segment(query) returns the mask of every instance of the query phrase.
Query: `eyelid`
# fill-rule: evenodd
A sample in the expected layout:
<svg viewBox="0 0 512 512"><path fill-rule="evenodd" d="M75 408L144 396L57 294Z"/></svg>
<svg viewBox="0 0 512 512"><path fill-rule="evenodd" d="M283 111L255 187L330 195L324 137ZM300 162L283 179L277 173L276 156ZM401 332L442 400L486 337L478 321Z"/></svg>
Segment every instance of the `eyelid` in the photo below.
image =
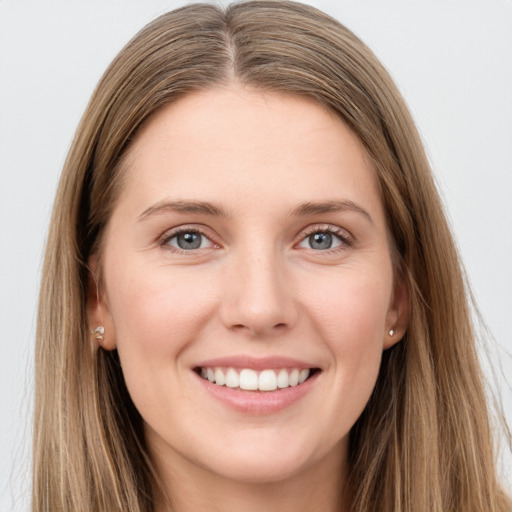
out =
<svg viewBox="0 0 512 512"><path fill-rule="evenodd" d="M157 241L158 245L173 252L191 255L201 250L216 248L220 248L220 244L216 242L210 231L201 225L190 224L188 225L181 225L168 230L159 237ZM312 251L328 253L346 249L354 244L354 238L348 230L332 224L314 224L302 230L298 236L294 246L296 246L305 240L309 236L315 233L322 232L333 234L341 241L341 245L334 248L328 249L321 251L311 249ZM181 233L191 233L189 232L197 233L208 239L212 245L210 247L197 249L185 250L169 245L169 241Z"/></svg>
<svg viewBox="0 0 512 512"><path fill-rule="evenodd" d="M220 246L207 231L204 227L192 224L190 225L181 225L166 231L163 235L160 236L157 243L161 247L174 253L191 255L206 249L217 248ZM201 235L210 241L211 245L210 247L187 250L180 249L179 247L171 246L168 241L183 233L196 233Z"/></svg>
<svg viewBox="0 0 512 512"><path fill-rule="evenodd" d="M348 247L352 247L355 241L354 238L349 231L336 225L328 224L316 224L306 228L299 234L298 239L295 245L302 243L308 237L313 234L322 232L334 235L341 241L341 245L334 248L326 249L322 251L311 249L313 251L327 253L346 249Z"/></svg>

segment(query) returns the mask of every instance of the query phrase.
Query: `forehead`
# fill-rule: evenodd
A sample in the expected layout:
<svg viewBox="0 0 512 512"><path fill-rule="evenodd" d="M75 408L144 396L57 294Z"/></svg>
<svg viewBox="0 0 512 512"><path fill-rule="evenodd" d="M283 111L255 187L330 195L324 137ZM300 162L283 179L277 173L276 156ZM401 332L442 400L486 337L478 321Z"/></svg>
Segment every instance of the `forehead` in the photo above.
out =
<svg viewBox="0 0 512 512"><path fill-rule="evenodd" d="M158 111L140 131L129 150L125 162L126 181L121 200L128 195L131 202L143 208L147 203L170 195L179 199L192 197L212 201L258 200L271 198L280 203L325 200L327 196L349 194L364 202L380 202L375 174L364 149L357 137L340 119L313 100L308 98L235 86L192 93Z"/></svg>

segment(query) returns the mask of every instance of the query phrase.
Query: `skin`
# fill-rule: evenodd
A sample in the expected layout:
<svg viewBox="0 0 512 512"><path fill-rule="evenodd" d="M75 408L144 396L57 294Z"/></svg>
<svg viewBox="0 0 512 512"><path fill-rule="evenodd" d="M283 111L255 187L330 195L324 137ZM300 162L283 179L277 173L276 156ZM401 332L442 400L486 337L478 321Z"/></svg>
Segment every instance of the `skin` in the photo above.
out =
<svg viewBox="0 0 512 512"><path fill-rule="evenodd" d="M340 511L349 431L368 401L376 380L383 350L397 342L405 330L407 293L395 285L385 215L374 172L357 137L339 119L311 100L232 85L194 93L162 109L144 126L130 148L125 166L126 177L104 237L101 259L103 282L89 303L92 326L105 325L104 350L118 349L129 393L142 416L151 455L177 511ZM233 355L294 357L322 370L306 395L290 406L271 414L246 414L213 399L192 369L201 361ZM164 201L207 201L223 211L224 215L159 208ZM202 246L195 250L180 250L174 229L202 230ZM333 248L324 251L312 246L309 235L334 229ZM333 202L344 202L345 208L332 211L294 211L304 204ZM166 510L165 500L159 495L158 511Z"/></svg>

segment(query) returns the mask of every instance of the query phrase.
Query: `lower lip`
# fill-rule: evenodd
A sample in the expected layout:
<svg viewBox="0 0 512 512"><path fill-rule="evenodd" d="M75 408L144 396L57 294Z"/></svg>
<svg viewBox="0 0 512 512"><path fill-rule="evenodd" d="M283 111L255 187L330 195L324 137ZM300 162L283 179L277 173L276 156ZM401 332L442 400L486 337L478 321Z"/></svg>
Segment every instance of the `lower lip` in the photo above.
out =
<svg viewBox="0 0 512 512"><path fill-rule="evenodd" d="M266 415L274 413L284 409L292 405L306 395L312 388L321 372L316 373L301 384L296 386L279 389L272 391L247 391L214 384L198 375L194 372L195 375L205 389L216 399L233 409L244 413L256 415Z"/></svg>

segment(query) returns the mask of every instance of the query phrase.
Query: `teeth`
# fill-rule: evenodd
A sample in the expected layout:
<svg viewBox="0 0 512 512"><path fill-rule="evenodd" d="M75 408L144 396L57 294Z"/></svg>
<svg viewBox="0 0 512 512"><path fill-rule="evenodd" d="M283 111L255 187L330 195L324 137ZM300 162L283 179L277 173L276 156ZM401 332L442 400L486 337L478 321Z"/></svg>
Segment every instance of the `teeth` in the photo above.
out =
<svg viewBox="0 0 512 512"><path fill-rule="evenodd" d="M301 384L308 378L310 371L309 369L302 369L299 373L299 384Z"/></svg>
<svg viewBox="0 0 512 512"><path fill-rule="evenodd" d="M234 388L238 388L239 386L239 376L238 374L233 368L229 368L226 375L225 383L227 387Z"/></svg>
<svg viewBox="0 0 512 512"><path fill-rule="evenodd" d="M285 369L281 369L278 374L277 377L277 387L280 388L285 388L289 386L289 378L288 373Z"/></svg>
<svg viewBox="0 0 512 512"><path fill-rule="evenodd" d="M277 378L275 372L272 370L265 370L260 373L259 378L259 384L258 388L262 391L272 391L277 389Z"/></svg>
<svg viewBox="0 0 512 512"><path fill-rule="evenodd" d="M310 376L310 369L268 369L257 372L251 369L242 369L239 372L233 368L226 368L216 367L214 368L201 368L200 375L211 382L221 386L225 385L227 387L253 391L273 391L279 389L296 386L303 383Z"/></svg>
<svg viewBox="0 0 512 512"><path fill-rule="evenodd" d="M225 378L224 374L220 368L216 368L214 371L215 381L216 384L220 385L224 385L225 383Z"/></svg>
<svg viewBox="0 0 512 512"><path fill-rule="evenodd" d="M259 379L257 374L255 371L248 369L243 369L240 373L240 389L249 390L258 390Z"/></svg>
<svg viewBox="0 0 512 512"><path fill-rule="evenodd" d="M297 369L293 369L289 376L289 386L296 386L299 382L299 370Z"/></svg>

